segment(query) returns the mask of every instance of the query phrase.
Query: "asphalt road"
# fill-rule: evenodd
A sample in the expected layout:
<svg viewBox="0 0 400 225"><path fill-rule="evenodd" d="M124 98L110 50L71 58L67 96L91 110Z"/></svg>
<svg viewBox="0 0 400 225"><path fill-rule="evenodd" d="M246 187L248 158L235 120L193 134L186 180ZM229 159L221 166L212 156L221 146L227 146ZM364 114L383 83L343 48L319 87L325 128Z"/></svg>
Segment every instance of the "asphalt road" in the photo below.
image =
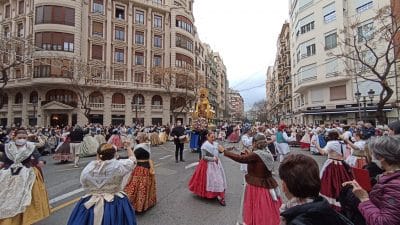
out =
<svg viewBox="0 0 400 225"><path fill-rule="evenodd" d="M222 161L225 171L227 177L228 187L226 194L226 207L220 206L216 200L207 200L199 198L194 195L188 190L187 185L194 171L198 158L198 154L192 153L186 148L184 152L184 158L186 162L175 163L174 154L174 146L171 142L158 147L152 147L152 158L155 162L157 189L157 205L148 211L137 216L137 221L139 225L153 225L157 224L168 225L193 225L197 224L226 225L236 224L241 218L240 208L243 191L243 174L240 170L239 164L223 157ZM51 205L53 211L51 216L40 222L34 225L62 225L67 223L70 214L75 204L84 193L79 182L80 172L89 161L94 160L94 157L81 159L80 168L73 168L73 164L59 164L54 162L50 156L46 156L47 164L43 171ZM321 156L315 157L320 165L324 162L326 158ZM310 154L292 147L292 152L297 153ZM277 172L278 166L276 163L275 169Z"/></svg>

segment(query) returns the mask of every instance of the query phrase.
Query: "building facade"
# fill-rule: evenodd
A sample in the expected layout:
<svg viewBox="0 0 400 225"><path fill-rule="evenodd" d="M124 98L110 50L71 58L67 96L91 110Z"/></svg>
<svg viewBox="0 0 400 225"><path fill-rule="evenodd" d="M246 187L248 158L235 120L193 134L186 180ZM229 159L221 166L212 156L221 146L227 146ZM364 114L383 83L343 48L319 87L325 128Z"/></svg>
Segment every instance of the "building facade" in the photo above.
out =
<svg viewBox="0 0 400 225"><path fill-rule="evenodd" d="M231 121L242 121L244 118L244 100L243 98L238 91L232 90L234 89L229 89L229 116Z"/></svg>
<svg viewBox="0 0 400 225"><path fill-rule="evenodd" d="M283 122L287 124L292 124L292 84L291 71L290 48L290 36L289 23L284 23L277 41L277 52L275 62L273 67L268 68L267 75L267 86L266 84L267 92L267 108L269 108L268 113L269 122L276 123Z"/></svg>
<svg viewBox="0 0 400 225"><path fill-rule="evenodd" d="M326 0L319 1L307 0L290 0L290 41L291 71L293 95L293 123L312 124L330 123L334 122L349 123L362 119L368 121L375 122L374 113L379 94L382 89L378 83L361 79L356 73L367 77L374 76L349 60L343 60L335 56L342 54L354 54L354 50L341 44L341 40L349 40L353 37L347 32L341 32L353 30L358 43L362 42L372 32L380 29L378 22L373 20L378 10L390 4L390 0L366 0L348 1ZM389 120L397 119L397 114L390 105L396 100L394 94L384 109ZM394 76L389 76L388 83L396 91ZM358 101L355 95L356 92L362 94ZM357 23L357 27L352 26ZM367 53L364 57L369 57ZM368 95L372 97L371 101Z"/></svg>
<svg viewBox="0 0 400 225"><path fill-rule="evenodd" d="M62 125L91 122L105 124L130 124L139 122L145 125L174 123L178 119L190 124L191 110L196 99L196 91L205 83L206 67L206 53L203 45L199 39L194 22L192 0L90 0L86 1L24 0L19 1L0 0L0 30L3 40L10 38L18 38L33 50L26 54L31 60L19 66L10 68L10 79L5 88L4 104L0 111L1 125ZM71 78L81 75L80 65L84 65L89 74L83 81L78 82L82 88L74 88ZM3 54L2 59L8 58L12 59L19 56L12 53ZM89 103L85 104L81 99L82 92L87 93ZM82 109L87 105L91 112L86 117Z"/></svg>

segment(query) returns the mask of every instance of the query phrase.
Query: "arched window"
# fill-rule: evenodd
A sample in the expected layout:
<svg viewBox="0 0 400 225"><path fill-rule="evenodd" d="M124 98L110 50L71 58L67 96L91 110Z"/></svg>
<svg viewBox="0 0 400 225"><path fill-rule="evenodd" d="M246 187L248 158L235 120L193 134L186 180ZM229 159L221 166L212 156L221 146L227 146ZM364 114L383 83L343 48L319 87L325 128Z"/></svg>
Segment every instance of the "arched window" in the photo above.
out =
<svg viewBox="0 0 400 225"><path fill-rule="evenodd" d="M138 105L143 105L145 104L144 97L144 96L140 94L136 94L133 98L133 104Z"/></svg>
<svg viewBox="0 0 400 225"><path fill-rule="evenodd" d="M158 95L154 95L152 98L152 105L163 105L163 101L162 97Z"/></svg>
<svg viewBox="0 0 400 225"><path fill-rule="evenodd" d="M125 98L123 94L119 93L115 93L114 95L113 93L112 100L112 104L125 104Z"/></svg>
<svg viewBox="0 0 400 225"><path fill-rule="evenodd" d="M37 103L38 101L38 93L35 91L34 91L30 93L29 103Z"/></svg>
<svg viewBox="0 0 400 225"><path fill-rule="evenodd" d="M18 104L22 104L23 100L23 96L19 91L15 96L15 102L13 103Z"/></svg>
<svg viewBox="0 0 400 225"><path fill-rule="evenodd" d="M46 94L46 101L56 101L68 103L75 102L77 102L78 99L76 94L72 91L63 89L55 89L48 91Z"/></svg>
<svg viewBox="0 0 400 225"><path fill-rule="evenodd" d="M96 91L96 92L91 93L89 97L89 102L92 103L104 103L104 98L102 94L102 93Z"/></svg>

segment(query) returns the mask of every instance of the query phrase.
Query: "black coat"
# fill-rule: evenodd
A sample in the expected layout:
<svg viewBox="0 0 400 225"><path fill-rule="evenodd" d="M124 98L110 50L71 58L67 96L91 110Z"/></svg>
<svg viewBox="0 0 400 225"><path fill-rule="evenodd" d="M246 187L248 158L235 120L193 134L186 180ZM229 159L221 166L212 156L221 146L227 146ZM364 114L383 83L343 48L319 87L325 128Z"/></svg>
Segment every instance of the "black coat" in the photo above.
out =
<svg viewBox="0 0 400 225"><path fill-rule="evenodd" d="M180 126L179 126L172 128L171 135L172 137L176 136L178 138L174 138L174 142L175 144L179 144L180 143L179 138L181 136L185 135L186 131L184 127Z"/></svg>
<svg viewBox="0 0 400 225"><path fill-rule="evenodd" d="M338 213L333 209L331 207L325 198L319 196L313 202L293 207L281 213L281 216L285 218L287 225L353 225L353 223L351 222L342 215Z"/></svg>

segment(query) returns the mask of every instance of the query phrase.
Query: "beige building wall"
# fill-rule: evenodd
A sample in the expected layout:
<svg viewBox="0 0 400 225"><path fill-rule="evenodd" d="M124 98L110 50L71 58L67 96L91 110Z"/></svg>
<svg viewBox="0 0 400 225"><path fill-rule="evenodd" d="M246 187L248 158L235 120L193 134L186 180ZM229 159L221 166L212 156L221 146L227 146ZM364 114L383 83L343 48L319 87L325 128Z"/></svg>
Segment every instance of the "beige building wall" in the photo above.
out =
<svg viewBox="0 0 400 225"><path fill-rule="evenodd" d="M358 89L365 97L369 89L373 89L375 93L374 103L378 102L379 84L374 83L360 79L355 80L354 72L348 72L348 68L342 60L332 56L345 51L348 55L351 50L339 45L340 41L348 38L341 30L346 29L356 22L367 23L371 22L378 9L389 4L389 0L375 1L339 1L325 0L319 1L302 0L298 1L291 1L290 11L291 49L292 78L294 117L294 123L300 123L313 124L339 122L350 123L358 120L358 108L354 94ZM327 45L327 36L336 34L337 46ZM368 113L366 120L374 120L372 113ZM390 111L386 114L389 118L394 117ZM352 62L344 61L351 66ZM364 8L358 8L365 3Z"/></svg>
<svg viewBox="0 0 400 225"><path fill-rule="evenodd" d="M194 21L191 0L134 1L122 0L102 0L102 6L95 5L94 0L84 1L27 0L21 1L1 0L0 5L0 31L3 35L6 29L10 29L11 36L15 36L19 23L23 24L24 39L30 41L31 46L35 46L37 33L46 32L73 34L73 51L63 51L64 46L56 50L39 48L33 53L34 63L25 65L21 68L13 68L10 72L10 80L6 87L7 102L0 111L1 125L19 124L23 126L36 124L42 126L59 123L64 125L76 123L84 124L88 121L82 112L80 100L69 91L73 91L69 80L52 71L73 72L76 76L77 71L67 71L62 63L64 59L90 65L91 70L96 71L95 75L87 86L87 90L92 92L90 107L91 109L90 122L102 122L104 125L140 122L149 125L156 123L168 124L180 118L186 123L190 123L191 114L189 109L178 108L172 114L170 107L172 98L185 97L186 90L178 88L167 90L157 83L153 69L157 58L161 57L161 67L166 70L183 71L189 76L190 82L197 81L205 84L206 64L206 56L204 44L199 40ZM39 23L35 21L37 9L46 5L67 7L74 10L74 26L58 24L53 22ZM195 100L196 91L201 85L187 95ZM176 40L178 35L185 37L185 44ZM138 42L137 34L143 34L144 43ZM19 13L19 2L23 2L24 13ZM6 17L6 9L10 9L10 16ZM226 69L222 68L220 72L226 74ZM17 100L21 94L22 101ZM186 66L184 70L179 67ZM101 49L100 55L97 49Z"/></svg>

